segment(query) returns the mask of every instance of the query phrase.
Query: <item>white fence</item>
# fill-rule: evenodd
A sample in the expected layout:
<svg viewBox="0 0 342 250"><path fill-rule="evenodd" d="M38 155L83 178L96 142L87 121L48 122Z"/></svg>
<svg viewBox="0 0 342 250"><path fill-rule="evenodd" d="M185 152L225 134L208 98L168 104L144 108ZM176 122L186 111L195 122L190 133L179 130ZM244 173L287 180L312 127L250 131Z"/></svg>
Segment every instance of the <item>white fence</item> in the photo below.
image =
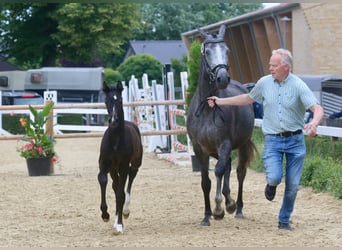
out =
<svg viewBox="0 0 342 250"><path fill-rule="evenodd" d="M182 134L187 134L186 128L176 124L176 116L183 116L186 120L185 109L185 99L187 86L187 76L186 72L182 72L181 76L182 98L175 101L173 75L170 71L168 74L168 85L169 93L164 93L164 86L153 81L149 87L147 75L143 75L143 89L139 89L137 80L133 76L129 83L130 92L126 87L123 92L125 119L133 121L139 125L143 139L143 143L146 150L150 152L156 150L156 148L169 148L169 154L160 154L160 157L171 161L175 163L180 154L184 153L188 161L192 152L188 135L186 146L179 143L176 136ZM77 137L89 137L102 136L108 126L80 125L72 125L58 124L57 117L64 114L87 114L106 115L107 113L104 103L72 103L66 104L57 103L57 94L52 91L44 93L44 101L51 100L56 103L53 110L54 118L54 135L56 138ZM342 138L342 128L338 127L323 126L319 126L317 130L317 135ZM18 105L16 106L0 106L0 117L5 114L29 113L27 105ZM18 137L9 133L2 128L1 122L0 133L0 139L14 139ZM255 119L255 126L260 127L262 123L262 119ZM81 131L86 133L67 133L63 134L63 131ZM37 108L43 108L44 105L33 105ZM184 106L184 110L179 108Z"/></svg>

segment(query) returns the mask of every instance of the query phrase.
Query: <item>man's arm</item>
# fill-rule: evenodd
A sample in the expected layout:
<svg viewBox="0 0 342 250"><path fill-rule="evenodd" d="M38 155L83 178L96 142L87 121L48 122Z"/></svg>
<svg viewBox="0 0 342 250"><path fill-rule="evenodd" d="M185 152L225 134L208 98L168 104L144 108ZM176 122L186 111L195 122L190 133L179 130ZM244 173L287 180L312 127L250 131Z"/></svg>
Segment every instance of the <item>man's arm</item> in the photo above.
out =
<svg viewBox="0 0 342 250"><path fill-rule="evenodd" d="M221 98L214 96L208 97L208 104L210 107L214 107L215 103L219 106L224 106L228 105L233 106L241 106L251 104L255 101L254 100L250 98L248 94L243 94L233 97Z"/></svg>
<svg viewBox="0 0 342 250"><path fill-rule="evenodd" d="M313 118L309 123L305 124L304 129L310 137L311 136L315 136L317 132L317 127L320 123L323 118L324 114L323 108L319 105L317 104L310 107L310 109L313 113Z"/></svg>

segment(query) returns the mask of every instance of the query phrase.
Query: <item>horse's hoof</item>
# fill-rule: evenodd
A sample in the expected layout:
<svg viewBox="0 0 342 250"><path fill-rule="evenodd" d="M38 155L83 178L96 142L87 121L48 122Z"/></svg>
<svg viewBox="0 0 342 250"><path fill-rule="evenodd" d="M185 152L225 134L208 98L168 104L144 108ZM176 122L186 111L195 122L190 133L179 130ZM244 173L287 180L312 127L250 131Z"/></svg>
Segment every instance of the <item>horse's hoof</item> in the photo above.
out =
<svg viewBox="0 0 342 250"><path fill-rule="evenodd" d="M222 220L223 219L225 214L223 212L222 214L216 215L214 215L214 219L217 220Z"/></svg>
<svg viewBox="0 0 342 250"><path fill-rule="evenodd" d="M202 226L210 226L210 222L209 221L201 220L203 221L199 224Z"/></svg>
<svg viewBox="0 0 342 250"><path fill-rule="evenodd" d="M110 216L107 212L106 214L102 214L102 216L101 216L104 222L108 222L110 218Z"/></svg>
<svg viewBox="0 0 342 250"><path fill-rule="evenodd" d="M243 219L244 217L242 213L236 213L235 218L239 219Z"/></svg>
<svg viewBox="0 0 342 250"><path fill-rule="evenodd" d="M123 234L124 229L123 231L123 225L121 224L117 224L115 225L114 223L114 235L118 235Z"/></svg>
<svg viewBox="0 0 342 250"><path fill-rule="evenodd" d="M230 214L234 213L236 209L236 205L235 201L233 201L228 204L226 204L226 211Z"/></svg>
<svg viewBox="0 0 342 250"><path fill-rule="evenodd" d="M127 219L129 217L130 211L128 207L124 207L123 210L122 215L123 213L124 218Z"/></svg>
<svg viewBox="0 0 342 250"><path fill-rule="evenodd" d="M210 226L210 216L205 216L201 222L201 224L199 225L204 226Z"/></svg>
<svg viewBox="0 0 342 250"><path fill-rule="evenodd" d="M222 208L222 212L218 213L213 213L213 216L215 220L220 220L224 218L225 214L224 210Z"/></svg>

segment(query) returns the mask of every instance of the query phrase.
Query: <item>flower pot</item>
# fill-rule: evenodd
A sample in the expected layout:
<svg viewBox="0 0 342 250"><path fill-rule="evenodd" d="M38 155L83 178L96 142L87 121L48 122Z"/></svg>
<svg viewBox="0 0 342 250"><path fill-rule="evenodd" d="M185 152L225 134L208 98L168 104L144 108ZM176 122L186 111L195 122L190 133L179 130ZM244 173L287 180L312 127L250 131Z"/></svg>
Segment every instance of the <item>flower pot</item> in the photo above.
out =
<svg viewBox="0 0 342 250"><path fill-rule="evenodd" d="M51 173L52 157L49 157L45 158L30 158L26 159L29 175L30 176L49 176Z"/></svg>

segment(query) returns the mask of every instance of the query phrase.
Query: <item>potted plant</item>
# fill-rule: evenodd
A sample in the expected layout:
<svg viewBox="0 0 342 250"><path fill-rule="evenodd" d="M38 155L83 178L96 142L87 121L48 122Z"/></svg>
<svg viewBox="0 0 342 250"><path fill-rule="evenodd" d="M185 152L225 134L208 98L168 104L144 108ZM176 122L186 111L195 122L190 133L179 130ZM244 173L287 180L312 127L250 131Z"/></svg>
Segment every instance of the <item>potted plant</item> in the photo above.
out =
<svg viewBox="0 0 342 250"><path fill-rule="evenodd" d="M26 117L21 117L19 121L21 126L25 129L25 134L21 138L21 143L17 148L17 150L20 154L20 156L24 157L26 160L29 173L30 176L49 175L51 174L53 164L56 160L56 155L54 149L55 140L50 136L46 133L45 126L47 120L53 118L49 115L54 103L50 102L40 111L37 110L30 105L29 106L30 113L32 114L33 119Z"/></svg>

